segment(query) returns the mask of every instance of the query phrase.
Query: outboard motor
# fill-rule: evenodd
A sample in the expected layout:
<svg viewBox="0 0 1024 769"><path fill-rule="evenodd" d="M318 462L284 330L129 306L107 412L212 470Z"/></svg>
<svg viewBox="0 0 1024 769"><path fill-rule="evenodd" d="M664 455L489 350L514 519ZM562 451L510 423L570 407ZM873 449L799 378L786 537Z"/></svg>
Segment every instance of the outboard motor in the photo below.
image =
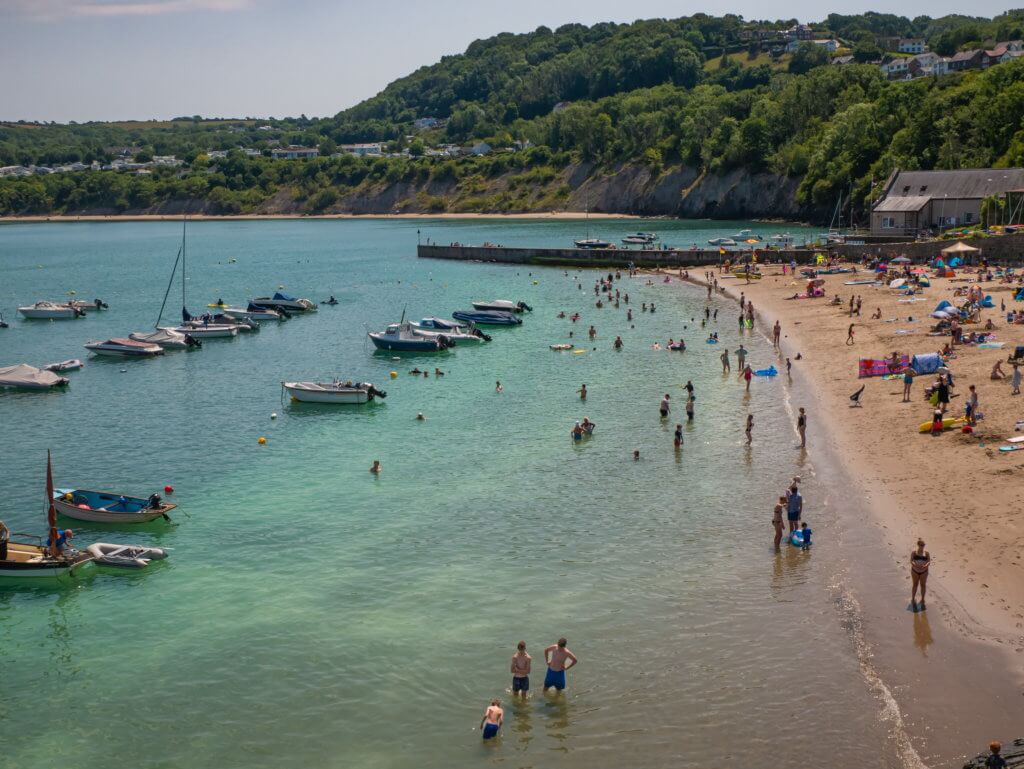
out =
<svg viewBox="0 0 1024 769"><path fill-rule="evenodd" d="M438 343L440 349L446 349L454 346L455 342L445 335L438 335L437 339Z"/></svg>
<svg viewBox="0 0 1024 769"><path fill-rule="evenodd" d="M162 503L162 500L159 494L155 493L148 498L147 502L147 506L151 509L156 509L160 507Z"/></svg>
<svg viewBox="0 0 1024 769"><path fill-rule="evenodd" d="M483 332L480 329L474 328L470 330L471 334L488 342L492 340L491 336Z"/></svg>
<svg viewBox="0 0 1024 769"><path fill-rule="evenodd" d="M84 310L78 307L73 307L74 313L76 317L86 317L86 314Z"/></svg>
<svg viewBox="0 0 1024 769"><path fill-rule="evenodd" d="M372 385L368 385L368 393L371 397L375 397L386 398L387 394L385 391L379 390Z"/></svg>
<svg viewBox="0 0 1024 769"><path fill-rule="evenodd" d="M202 347L201 341L195 338L189 334L185 334L185 342L188 347L197 349Z"/></svg>
<svg viewBox="0 0 1024 769"><path fill-rule="evenodd" d="M516 306L522 311L528 311L532 312L532 308L523 301L519 301Z"/></svg>

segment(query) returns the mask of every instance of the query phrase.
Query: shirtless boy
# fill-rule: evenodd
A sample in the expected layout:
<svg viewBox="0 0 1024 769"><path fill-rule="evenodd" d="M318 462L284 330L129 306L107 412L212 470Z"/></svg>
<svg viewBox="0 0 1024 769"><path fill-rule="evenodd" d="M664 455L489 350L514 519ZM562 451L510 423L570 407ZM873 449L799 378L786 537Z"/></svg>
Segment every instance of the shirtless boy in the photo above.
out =
<svg viewBox="0 0 1024 769"><path fill-rule="evenodd" d="M513 677L512 684L512 689L513 695L520 693L525 697L529 689L529 675L531 671L532 658L526 651L526 646L525 641L519 641L517 648L517 652L512 656L510 670Z"/></svg>
<svg viewBox="0 0 1024 769"><path fill-rule="evenodd" d="M545 678L543 688L545 692L550 688L554 688L559 691L564 690L566 685L565 671L578 665L578 659L567 647L567 641L564 637L559 639L557 643L547 647L544 651L545 658L548 668Z"/></svg>

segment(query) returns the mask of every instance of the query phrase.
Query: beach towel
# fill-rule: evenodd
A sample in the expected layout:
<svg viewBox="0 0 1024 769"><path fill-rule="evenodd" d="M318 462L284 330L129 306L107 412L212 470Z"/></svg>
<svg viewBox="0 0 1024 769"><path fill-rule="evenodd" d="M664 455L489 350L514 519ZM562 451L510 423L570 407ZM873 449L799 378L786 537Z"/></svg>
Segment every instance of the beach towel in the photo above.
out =
<svg viewBox="0 0 1024 769"><path fill-rule="evenodd" d="M918 374L931 374L938 370L942 365L942 358L936 353L925 353L927 354L915 355L910 362L911 368Z"/></svg>
<svg viewBox="0 0 1024 769"><path fill-rule="evenodd" d="M889 359L860 359L859 364L859 378L864 378L882 376L894 373L893 369L891 368ZM905 355L900 358L897 370L901 370L910 364L910 357Z"/></svg>

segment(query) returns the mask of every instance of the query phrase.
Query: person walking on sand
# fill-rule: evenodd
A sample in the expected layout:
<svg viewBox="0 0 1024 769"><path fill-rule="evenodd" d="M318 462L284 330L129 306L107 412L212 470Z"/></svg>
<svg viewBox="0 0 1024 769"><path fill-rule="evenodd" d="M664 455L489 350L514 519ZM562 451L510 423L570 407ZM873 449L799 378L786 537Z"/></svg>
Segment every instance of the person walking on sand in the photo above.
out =
<svg viewBox="0 0 1024 769"><path fill-rule="evenodd" d="M578 664L578 658L567 647L567 641L564 637L559 639L557 643L547 647L544 651L545 660L548 666L543 686L544 693L551 688L561 691L566 688L566 672Z"/></svg>
<svg viewBox="0 0 1024 769"><path fill-rule="evenodd" d="M802 515L803 499L796 481L794 481L789 490L788 498L786 503L787 507L787 518L790 534L797 529L800 519Z"/></svg>
<svg viewBox="0 0 1024 769"><path fill-rule="evenodd" d="M786 506L786 497L780 496L774 508L773 513L772 524L774 528L774 550L779 551L784 527L782 516Z"/></svg>
<svg viewBox="0 0 1024 769"><path fill-rule="evenodd" d="M720 357L721 363L722 361L723 374L731 372L731 367L729 354L729 350L725 349Z"/></svg>
<svg viewBox="0 0 1024 769"><path fill-rule="evenodd" d="M854 344L854 323L850 323L848 330L848 336L846 340L846 345L850 346Z"/></svg>
<svg viewBox="0 0 1024 769"><path fill-rule="evenodd" d="M774 347L778 349L780 345L781 333L781 324L777 319L773 328L773 343Z"/></svg>
<svg viewBox="0 0 1024 769"><path fill-rule="evenodd" d="M748 414L746 422L745 433L747 440L747 444L748 446L752 444L752 436L753 422L754 422L752 414Z"/></svg>
<svg viewBox="0 0 1024 769"><path fill-rule="evenodd" d="M797 422L797 430L801 440L801 449L806 449L806 435L807 419L804 407L800 407Z"/></svg>
<svg viewBox="0 0 1024 769"><path fill-rule="evenodd" d="M500 699L492 699L484 714L479 727L482 731L482 738L485 740L496 738L503 723L503 711L500 706Z"/></svg>
<svg viewBox="0 0 1024 769"><path fill-rule="evenodd" d="M529 690L529 676L531 671L532 659L526 650L526 645L525 641L520 641L517 646L517 650L511 660L510 671L513 677L512 682L512 689L513 695L519 694L526 698Z"/></svg>
<svg viewBox="0 0 1024 769"><path fill-rule="evenodd" d="M587 396L587 388L585 383L581 385L581 388L577 390L581 400L586 400Z"/></svg>
<svg viewBox="0 0 1024 769"><path fill-rule="evenodd" d="M745 392L749 394L753 373L751 368L748 364L744 369L742 375L746 383L745 388Z"/></svg>
<svg viewBox="0 0 1024 769"><path fill-rule="evenodd" d="M659 410L662 419L668 418L667 417L670 412L670 396L666 393L660 403Z"/></svg>
<svg viewBox="0 0 1024 769"><path fill-rule="evenodd" d="M910 558L912 585L912 606L916 611L917 605L916 598L918 589L920 586L921 597L920 606L922 610L926 608L925 599L928 571L930 564L930 553L925 550L925 543L922 539L918 539L916 549L912 551Z"/></svg>
<svg viewBox="0 0 1024 769"><path fill-rule="evenodd" d="M965 414L968 424L973 425L977 425L978 402L978 397L975 385L969 385L969 392L967 400L965 404Z"/></svg>

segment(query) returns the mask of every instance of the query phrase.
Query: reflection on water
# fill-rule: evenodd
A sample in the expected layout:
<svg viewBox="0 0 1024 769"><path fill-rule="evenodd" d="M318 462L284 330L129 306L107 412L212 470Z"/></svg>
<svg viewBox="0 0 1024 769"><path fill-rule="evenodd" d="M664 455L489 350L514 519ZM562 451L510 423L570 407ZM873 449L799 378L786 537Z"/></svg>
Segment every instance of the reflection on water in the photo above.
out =
<svg viewBox="0 0 1024 769"><path fill-rule="evenodd" d="M921 652L923 656L927 657L928 648L933 642L933 638L928 618L927 611L922 611L913 612L913 622L914 644Z"/></svg>

